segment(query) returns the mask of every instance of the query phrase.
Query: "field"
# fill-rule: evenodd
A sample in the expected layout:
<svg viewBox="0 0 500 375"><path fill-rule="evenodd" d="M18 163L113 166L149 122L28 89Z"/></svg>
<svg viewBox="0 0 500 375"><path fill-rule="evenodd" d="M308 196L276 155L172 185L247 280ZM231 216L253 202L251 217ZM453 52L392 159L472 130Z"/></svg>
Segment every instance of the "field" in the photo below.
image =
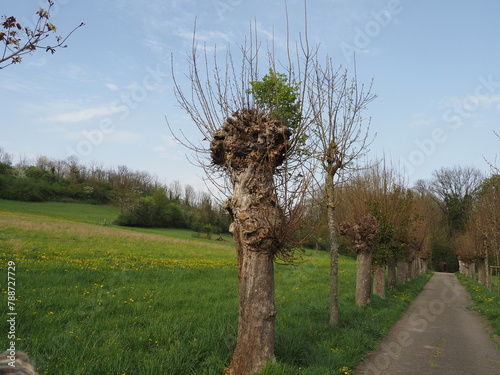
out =
<svg viewBox="0 0 500 375"><path fill-rule="evenodd" d="M39 374L147 375L168 374L222 374L229 361L235 342L237 322L237 271L235 253L231 240L221 242L191 238L190 231L170 230L130 230L109 225L117 211L109 207L48 203L40 204L0 201L0 249L3 297L0 302L0 312L4 321L4 334L0 336L2 347L8 348L8 292L6 284L9 261L15 264L15 322L16 348L26 352L35 359ZM413 282L401 285L384 300L374 296L370 307L361 308L354 305L355 262L352 258L340 257L340 328L332 329L328 324L328 302L329 258L327 253L310 251L299 265L276 265L276 304L278 312L276 327L276 363L269 365L262 373L268 375L319 374L348 374L378 342L402 313L431 275L423 275Z"/></svg>

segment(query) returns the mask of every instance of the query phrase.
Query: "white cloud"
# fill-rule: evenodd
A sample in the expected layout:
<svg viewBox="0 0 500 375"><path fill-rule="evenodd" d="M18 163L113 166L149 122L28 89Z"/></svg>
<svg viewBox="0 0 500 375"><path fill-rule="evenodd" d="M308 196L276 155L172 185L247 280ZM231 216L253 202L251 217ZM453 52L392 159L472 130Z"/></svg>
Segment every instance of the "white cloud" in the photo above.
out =
<svg viewBox="0 0 500 375"><path fill-rule="evenodd" d="M90 82L94 82L94 79L90 73L88 72L83 68L75 64L72 64L62 69L62 74L66 76L71 79L81 82L85 82L86 83Z"/></svg>
<svg viewBox="0 0 500 375"><path fill-rule="evenodd" d="M500 108L500 95L477 95L469 94L464 96L455 96L445 99L440 102L440 107L444 109L453 108L462 108L468 111L474 111L480 109L488 109L492 107L492 106L496 106L496 108Z"/></svg>
<svg viewBox="0 0 500 375"><path fill-rule="evenodd" d="M224 32L218 31L205 31L205 32L197 30L196 33L196 42L209 42L209 44L214 44L218 41L224 41L226 44L232 40L229 34ZM193 30L186 31L188 30L183 30L178 32L178 36L187 40L192 41L193 37Z"/></svg>
<svg viewBox="0 0 500 375"><path fill-rule="evenodd" d="M116 84L110 83L106 83L105 86L112 91L114 91L118 90L118 86Z"/></svg>
<svg viewBox="0 0 500 375"><path fill-rule="evenodd" d="M103 117L112 115L121 111L121 107L114 104L107 105L98 107L87 108L80 110L63 113L53 116L48 118L49 121L58 122L79 122L89 120L98 117Z"/></svg>

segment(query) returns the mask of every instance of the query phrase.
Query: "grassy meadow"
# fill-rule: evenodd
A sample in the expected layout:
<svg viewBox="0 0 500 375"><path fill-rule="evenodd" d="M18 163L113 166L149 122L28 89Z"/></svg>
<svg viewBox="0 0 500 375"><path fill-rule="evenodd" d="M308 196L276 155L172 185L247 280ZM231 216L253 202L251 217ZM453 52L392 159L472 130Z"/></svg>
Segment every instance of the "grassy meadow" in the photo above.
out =
<svg viewBox="0 0 500 375"><path fill-rule="evenodd" d="M133 230L102 224L112 222L117 212L111 207L48 203L43 204L0 201L0 249L2 280L0 284L4 297L0 302L0 313L4 318L4 334L0 336L0 343L5 348L10 347L7 335L7 265L9 261L16 264L16 348L27 353L35 360L39 374L147 375L168 374L204 375L222 374L229 361L235 343L237 324L237 267L234 247L231 241L221 242L191 238L190 231L174 230ZM268 365L262 375L327 374L349 374L368 352L372 350L424 285L431 275L421 275L416 281L401 285L384 300L374 296L370 307L361 308L354 305L355 263L352 258L340 257L340 328L332 329L328 323L328 305L329 257L327 253L309 251L300 265L276 265L276 304L278 312L276 324L276 363Z"/></svg>

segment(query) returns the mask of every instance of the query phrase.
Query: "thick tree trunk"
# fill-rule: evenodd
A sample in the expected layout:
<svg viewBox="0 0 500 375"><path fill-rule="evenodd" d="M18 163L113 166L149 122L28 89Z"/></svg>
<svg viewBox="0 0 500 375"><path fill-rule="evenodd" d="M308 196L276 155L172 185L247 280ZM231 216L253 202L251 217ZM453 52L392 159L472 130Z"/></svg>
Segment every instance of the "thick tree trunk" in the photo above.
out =
<svg viewBox="0 0 500 375"><path fill-rule="evenodd" d="M471 278L475 280L476 278L475 262L473 261L472 261L468 263L468 265L470 277Z"/></svg>
<svg viewBox="0 0 500 375"><path fill-rule="evenodd" d="M239 271L239 303L238 326L237 344L232 357L229 374L239 375L250 374L260 369L269 361L274 361L275 325L275 319L276 313L274 301L274 263L273 256L267 253L254 251L237 238L240 229L235 225L234 232L237 244Z"/></svg>
<svg viewBox="0 0 500 375"><path fill-rule="evenodd" d="M397 280L399 283L403 283L407 281L407 262L405 261L397 261Z"/></svg>
<svg viewBox="0 0 500 375"><path fill-rule="evenodd" d="M407 281L413 280L416 276L415 269L415 262L414 260L411 260L407 261Z"/></svg>
<svg viewBox="0 0 500 375"><path fill-rule="evenodd" d="M422 265L421 269L421 273L424 274L428 272L428 267L429 259L427 258L422 258L421 261L421 265Z"/></svg>
<svg viewBox="0 0 500 375"><path fill-rule="evenodd" d="M413 277L415 278L420 274L421 270L421 262L419 257L416 257L414 261L414 275Z"/></svg>
<svg viewBox="0 0 500 375"><path fill-rule="evenodd" d="M385 299L386 280L385 279L385 266L383 265L375 265L374 267L373 288L373 293Z"/></svg>
<svg viewBox="0 0 500 375"><path fill-rule="evenodd" d="M466 275L465 264L464 262L459 259L459 272L464 275Z"/></svg>
<svg viewBox="0 0 500 375"><path fill-rule="evenodd" d="M394 289L396 288L397 280L396 265L396 261L393 257L389 259L388 266L388 285L390 289Z"/></svg>
<svg viewBox="0 0 500 375"><path fill-rule="evenodd" d="M284 161L290 131L279 122L272 120L256 110L244 110L233 114L234 118L228 118L224 124L216 133L211 143L211 155L213 163L226 168L233 185L233 193L226 203L226 208L233 218L231 228L235 241L238 259L239 295L238 332L236 345L227 374L235 375L247 375L260 371L267 362L274 360L274 329L276 312L274 302L274 277L273 260L280 246L280 241L277 237L277 228L280 224L280 211L274 183L274 169Z"/></svg>
<svg viewBox="0 0 500 375"><path fill-rule="evenodd" d="M361 306L365 306L370 304L371 300L371 278L372 256L372 252L368 251L358 251L357 256L357 266L356 289L356 305Z"/></svg>

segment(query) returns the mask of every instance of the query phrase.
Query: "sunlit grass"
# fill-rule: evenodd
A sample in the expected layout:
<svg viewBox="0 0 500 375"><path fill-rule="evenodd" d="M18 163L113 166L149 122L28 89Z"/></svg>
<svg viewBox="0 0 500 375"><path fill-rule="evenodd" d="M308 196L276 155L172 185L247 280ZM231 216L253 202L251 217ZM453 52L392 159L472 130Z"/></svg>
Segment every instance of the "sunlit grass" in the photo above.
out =
<svg viewBox="0 0 500 375"><path fill-rule="evenodd" d="M55 217L59 217L98 224L111 224L118 216L120 210L116 207L104 205L94 205L75 203L47 202L29 202L15 201L0 199L0 209L41 215Z"/></svg>
<svg viewBox="0 0 500 375"><path fill-rule="evenodd" d="M16 261L17 325L18 349L25 351L35 359L40 374L141 374L221 374L229 362L235 343L237 320L237 267L233 244L183 238L171 238L161 231L136 231L31 214L0 211L0 252L2 271L5 275L7 261ZM429 277L425 275L411 283L401 285L384 300L374 296L372 306L362 308L354 305L355 263L353 259L340 257L340 328L332 329L328 323L329 256L322 252L311 252L302 264L294 266L276 265L276 304L278 312L276 324L276 362L265 369L263 374L348 374L388 331ZM0 315L6 316L6 297L0 303ZM0 340L4 348L8 340L5 334Z"/></svg>
<svg viewBox="0 0 500 375"><path fill-rule="evenodd" d="M500 336L500 297L495 290L491 292L483 285L461 274L456 273L461 282L474 299L474 310L478 311L488 319L489 323L493 329L495 334Z"/></svg>

